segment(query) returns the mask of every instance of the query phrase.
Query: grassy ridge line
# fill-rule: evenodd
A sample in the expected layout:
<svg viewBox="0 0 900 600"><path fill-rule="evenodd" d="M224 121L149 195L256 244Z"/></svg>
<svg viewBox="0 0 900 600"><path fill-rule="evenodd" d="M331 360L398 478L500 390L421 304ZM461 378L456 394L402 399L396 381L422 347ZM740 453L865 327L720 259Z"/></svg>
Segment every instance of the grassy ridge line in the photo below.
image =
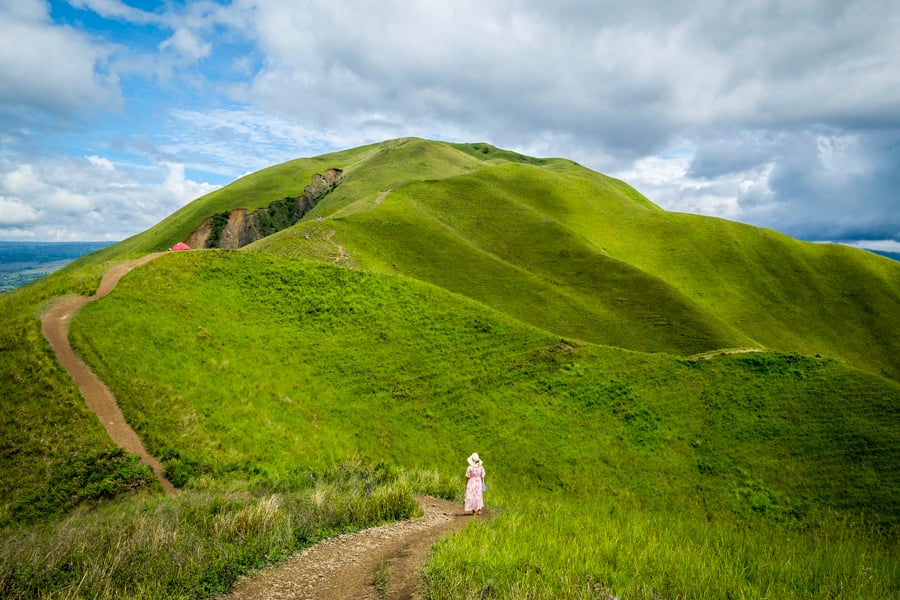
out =
<svg viewBox="0 0 900 600"><path fill-rule="evenodd" d="M857 366L878 372L884 369L896 379L900 374L898 336L885 333L896 331L900 323L900 264L844 246L801 242L778 233L720 219L683 214L634 211L621 212L613 222L591 208L589 201L574 194L559 194L554 202L542 202L541 209L616 256L662 279L701 305L706 310L767 347L842 358Z"/></svg>
<svg viewBox="0 0 900 600"><path fill-rule="evenodd" d="M480 170L429 181L412 181L397 188L375 209L375 195L333 224L340 241L363 267L389 271L394 264L417 264L414 275L482 300L496 290L468 285L462 277L446 281L471 259L473 278L484 262L446 239L431 244L424 232L434 233L419 211L427 209L444 223L451 223L466 245L484 248L486 243L505 260L514 247L518 266L552 284L583 289L589 295L598 290L589 263L571 259L609 257L636 268L631 294L620 295L626 307L636 297L656 303L658 293L643 294L641 276L664 282L673 289L660 297L681 297L680 305L659 304L663 332L687 315L685 325L673 333L675 337L697 330L697 314L702 329L713 327L712 346L762 346L838 358L874 372L900 378L900 336L890 334L900 329L900 264L853 249L800 242L774 232L717 219L664 212L624 184L563 161L538 166L487 161ZM626 342L623 335L610 338L602 319L594 322L601 330L576 332L540 325L565 335L646 350L661 332L651 330ZM524 297L508 305L515 314L539 315L546 292L536 292L529 307ZM293 245L286 238L294 236L292 255L299 255L304 242L295 235L299 230L285 232L271 244L283 249ZM525 205L542 217L521 229L503 220L520 216ZM703 339L688 339L682 349L659 348L684 354L698 352ZM390 207L405 197L409 201L401 211ZM501 289L495 307L508 306ZM418 144L438 153L440 143ZM514 286L510 273L498 281ZM641 328L641 314L632 317ZM258 249L272 248L263 241Z"/></svg>
<svg viewBox="0 0 900 600"><path fill-rule="evenodd" d="M558 314L541 326L568 336L644 350L659 350L688 355L718 347L759 346L839 358L859 367L900 379L900 296L900 265L850 248L816 248L767 231L720 220L664 212L627 185L561 159L534 159L481 144L448 144L408 138L309 159L301 159L258 172L192 203L151 230L89 260L112 260L172 244L176 231L190 232L207 215L241 206L265 205L274 198L298 193L311 173L331 165L345 168L345 182L308 217L334 218L338 231L337 241L364 264L394 265L398 261L387 253L377 230L372 240L356 221L371 211L380 192L395 189L389 201L417 185L425 192L448 190L503 195L507 206L530 206L554 225L543 231L535 221L526 235L557 242L557 256L542 256L543 264L519 265L524 269L547 267L535 274L556 290L534 290L531 304L518 298L518 314L538 315L549 298L571 295L573 285L589 298L586 312L584 300L564 300L576 314L586 314L582 324ZM617 309L632 306L636 297L650 304L621 323L590 314L591 297L598 286L592 275L606 270L594 253L634 267L639 276L627 282L632 292L644 281L655 281L652 293L620 294ZM485 241L527 248L527 236L508 227L501 236L469 240L482 248ZM485 300L492 290L474 292L459 281L449 289ZM354 240L341 241L341 223L355 225ZM573 231L582 241L557 239L552 232ZM500 307L510 294L503 292L491 306ZM103 271L87 261L69 272L82 272L84 266ZM282 248L292 244L283 237L271 243ZM443 276L445 263L437 263L431 270ZM552 270L568 268L568 277L561 278ZM583 261L558 260L566 252ZM416 255L416 261L428 262L428 253ZM392 251L410 254L394 242ZM421 198L416 208L428 206L427 198ZM567 330L549 327L569 322ZM516 285L507 272L507 285ZM665 292L659 281L673 288ZM380 254L367 260L366 252ZM668 339L654 348L659 337Z"/></svg>
<svg viewBox="0 0 900 600"><path fill-rule="evenodd" d="M598 247L560 223L547 217L539 208L523 199L547 198L553 184L565 188L568 195L577 193L572 185L553 179L544 179L544 172L534 169L505 166L481 172L470 182L455 178L442 183L440 191L412 189L407 192L416 204L413 212L426 211L486 251L539 277L554 287L580 298L582 305L604 306L613 317L607 326L625 325L617 337L585 337L581 339L645 351L667 351L677 354L688 352L692 349L720 347L730 345L751 345L751 341L733 329L704 313L691 301L656 277L643 272L624 262L608 256ZM502 185L503 173L514 185ZM572 334L557 328L552 329L567 336ZM458 198L470 198L476 201L460 202Z"/></svg>
<svg viewBox="0 0 900 600"><path fill-rule="evenodd" d="M346 219L359 212L368 210L373 206L378 195L411 181L428 180L438 180L475 171L483 166L482 162L447 145L416 138L403 138L385 142L350 169L346 169L341 186L330 195L327 202L323 202L310 214L310 218L321 217Z"/></svg>
<svg viewBox="0 0 900 600"><path fill-rule="evenodd" d="M73 269L100 263L101 270L117 262L155 251L163 250L184 239L209 216L239 208L253 211L281 198L299 196L315 174L333 166L344 170L344 183L329 196L329 205L312 210L307 218L328 216L411 177L430 178L441 177L474 169L479 161L451 148L416 138L404 138L313 157L297 159L266 168L245 176L186 205L153 227L73 265Z"/></svg>
<svg viewBox="0 0 900 600"><path fill-rule="evenodd" d="M485 172L399 186L376 208L331 222L342 244L349 248L355 263L365 268L410 275L468 296L504 311L523 321L568 337L644 350L689 354L720 347L753 345L752 341L716 318L702 312L696 304L668 286L620 261L608 258L584 238L571 233L521 201L522 187L539 195L559 179L541 169L521 167L513 189L500 188L492 174L506 167L493 167ZM297 256L308 243L309 228L300 226L255 243L253 249Z"/></svg>
<svg viewBox="0 0 900 600"><path fill-rule="evenodd" d="M334 224L338 238L350 248L355 261L363 267L402 273L440 286L506 312L522 321L566 337L650 351L684 352L745 343L744 338L729 333L725 326L711 327L706 319L660 282L635 271L626 264L585 251L573 242L560 245L548 238L544 248L555 246L570 255L553 260L561 266L554 271L554 264L531 264L509 252L500 253L440 218L403 193L403 188L370 215L360 215L352 222ZM559 238L559 231L547 231L548 237ZM547 238L530 237L538 245Z"/></svg>

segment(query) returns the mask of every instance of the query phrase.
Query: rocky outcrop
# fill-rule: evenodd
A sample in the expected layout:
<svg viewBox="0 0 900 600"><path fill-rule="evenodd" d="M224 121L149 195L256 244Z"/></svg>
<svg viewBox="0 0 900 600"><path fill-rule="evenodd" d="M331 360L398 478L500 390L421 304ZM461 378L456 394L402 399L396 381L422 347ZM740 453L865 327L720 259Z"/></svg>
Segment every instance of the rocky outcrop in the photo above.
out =
<svg viewBox="0 0 900 600"><path fill-rule="evenodd" d="M235 209L231 211L210 216L184 241L193 248L224 248L237 249L295 224L326 195L339 185L343 174L342 169L330 168L324 174L316 173L302 195L295 197L289 197L273 202L267 207L248 213L246 209Z"/></svg>

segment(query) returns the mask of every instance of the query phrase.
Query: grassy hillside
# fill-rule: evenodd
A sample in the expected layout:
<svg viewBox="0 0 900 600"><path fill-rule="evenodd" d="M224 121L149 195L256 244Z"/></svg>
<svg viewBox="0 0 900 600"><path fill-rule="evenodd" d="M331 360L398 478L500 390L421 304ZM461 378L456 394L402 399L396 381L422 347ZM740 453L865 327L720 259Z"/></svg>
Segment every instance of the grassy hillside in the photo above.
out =
<svg viewBox="0 0 900 600"><path fill-rule="evenodd" d="M73 343L108 383L149 448L170 470L186 468L185 483L199 473L320 468L350 455L451 471L468 448L478 446L505 466L501 482L580 492L632 488L667 505L675 498L712 494L711 510L745 511L744 498L730 496L743 476L779 498L807 497L853 512L867 506L889 524L897 518L894 498L900 487L896 426L900 386L826 360L768 353L722 356L712 360L683 360L567 341L518 323L463 298L412 281L268 257L259 254L207 253L164 257L130 278L114 298L87 306L72 326ZM788 504L770 507L798 518L804 509ZM624 467L636 460L648 467L642 475Z"/></svg>
<svg viewBox="0 0 900 600"><path fill-rule="evenodd" d="M828 360L773 353L724 355L711 359L685 360L563 340L443 290L409 280L246 253L207 253L168 256L131 275L109 299L88 306L72 327L75 342L120 399L127 416L179 485L190 488L205 481L291 478L353 457L436 470L450 478L461 470L460 460L474 448L489 458L493 493L513 511L497 523L514 565L493 565L514 583L529 564L548 569L547 580L558 576L534 549L544 530L521 528L518 520L550 512L562 530L581 531L586 549L604 529L580 523L622 511L630 546L658 536L660 557L637 554L586 573L620 589L638 589L659 561L671 561L685 531L721 540L714 568L730 574L732 592L756 585L733 566L742 554L769 543L772 555L753 564L770 574L766 584L784 592L798 581L828 589L847 584L864 565L846 555L864 551L879 568L878 582L860 590L900 591L897 564L890 560L900 511L896 501L900 486L899 385ZM676 562L683 569L702 569L712 553L697 546L693 561ZM696 592L689 572L681 571L671 586ZM670 518L672 527L659 532L637 525L653 515L657 527ZM828 547L817 557L805 553L818 546ZM772 566L771 560L801 567ZM539 577L535 589L551 584ZM551 545L547 557L563 551ZM491 570L491 559L477 568ZM578 558L591 565L590 554Z"/></svg>
<svg viewBox="0 0 900 600"><path fill-rule="evenodd" d="M334 232L324 247L313 223L289 229L256 243L255 249L295 257L336 259L338 245L361 268L416 277L477 300L543 329L581 340L640 350L689 355L723 347L758 347L830 357L897 379L900 373L900 264L847 247L806 243L766 230L712 218L664 212L625 184L563 160L532 160L500 151L483 154L472 145L467 153L460 147L417 140L397 148L383 147L375 164L362 160L346 181L377 179L387 158L397 153L395 164L435 165L433 171L397 184L392 174L352 204L328 198L317 210ZM454 152L478 160L477 169L445 168ZM353 187L345 184L340 191L351 194Z"/></svg>
<svg viewBox="0 0 900 600"><path fill-rule="evenodd" d="M891 597L899 595L900 380L900 265L862 251L803 243L769 231L709 218L667 213L625 184L562 159L535 159L482 144L450 144L404 139L271 167L197 200L147 232L75 262L55 275L0 297L0 536L0 597L207 597L225 590L242 573L289 554L325 535L412 513L411 494L461 492L465 456L477 449L486 462L496 520L470 526L437 547L426 578L431 598ZM84 308L72 322L72 344L113 390L130 422L183 494L165 499L148 470L112 446L42 338L37 317L56 295L92 292L108 265L178 242L208 215L238 207L255 208L300 192L314 172L342 167L345 179L303 222L241 250L168 254L131 272L111 295Z"/></svg>
<svg viewBox="0 0 900 600"><path fill-rule="evenodd" d="M413 276L483 302L518 319L560 335L637 350L690 355L724 347L755 347L831 357L900 380L900 263L847 247L804 243L770 231L718 219L664 212L626 184L562 159L535 159L481 144L449 144L417 139L403 139L277 165L247 176L188 205L153 228L73 266L72 273L94 265L99 272L113 261L165 248L184 238L209 215L235 208L256 209L282 197L298 195L314 173L333 166L344 169L344 182L306 217L306 222L256 243L258 251L332 261L343 248L345 262L364 269ZM316 219L324 219L327 228L320 234Z"/></svg>

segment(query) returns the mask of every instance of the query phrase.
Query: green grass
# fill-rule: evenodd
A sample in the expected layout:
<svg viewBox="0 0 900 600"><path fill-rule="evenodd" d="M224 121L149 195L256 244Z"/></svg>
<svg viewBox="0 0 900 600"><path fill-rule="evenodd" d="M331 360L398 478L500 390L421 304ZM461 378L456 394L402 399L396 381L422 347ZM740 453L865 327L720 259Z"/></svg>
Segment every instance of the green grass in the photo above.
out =
<svg viewBox="0 0 900 600"><path fill-rule="evenodd" d="M803 530L776 528L766 523L740 524L696 518L684 512L649 510L603 496L571 503L564 494L551 494L505 501L502 512L492 522L478 522L437 543L425 573L426 597L433 600L483 598L609 599L708 598L888 598L900 595L900 564L896 559L896 546L872 545L872 533L862 525L839 520L825 529Z"/></svg>
<svg viewBox="0 0 900 600"><path fill-rule="evenodd" d="M17 303L23 297L40 305L48 284L40 282L0 296L0 433L0 527L68 514L75 507L89 505L138 489L159 488L149 468L142 466L137 457L126 454L113 444L94 414L88 410L74 385L55 359L31 307ZM57 289L52 283L48 285L53 292Z"/></svg>
<svg viewBox="0 0 900 600"><path fill-rule="evenodd" d="M308 475L272 484L231 482L226 486L210 480L176 497L140 494L115 503L107 503L90 512L79 512L53 524L22 527L6 534L0 556L0 596L9 599L44 598L207 598L227 592L241 575L286 558L323 538L392 520L408 518L421 512L413 496L413 482L404 474L380 464L373 469L353 462L316 476Z"/></svg>
<svg viewBox="0 0 900 600"><path fill-rule="evenodd" d="M731 500L732 486L750 479L787 497L808 496L858 509L866 499L872 512L891 512L900 486L895 448L898 385L824 359L767 353L724 356L711 360L686 360L568 342L508 319L501 313L415 281L246 253L217 252L166 256L129 275L109 298L86 306L72 325L73 343L109 385L150 450L164 461L201 472L227 473L234 469L267 469L277 473L291 465L313 468L348 455L448 468L473 445L483 445L509 463L507 476L549 488L586 489L600 472L668 503L668 491L712 493L710 504L740 512L743 501ZM541 473L539 456L551 450L557 457L555 468ZM654 465L648 478L628 469L628 462ZM515 456L534 456L530 463L516 464ZM567 439L571 447L557 449L555 439ZM671 472L666 482L658 481L657 472Z"/></svg>
<svg viewBox="0 0 900 600"><path fill-rule="evenodd" d="M380 598L387 598L390 590L390 568L387 561L382 561L372 576L372 584Z"/></svg>
<svg viewBox="0 0 900 600"><path fill-rule="evenodd" d="M625 184L561 159L535 159L482 144L457 145L404 139L276 166L199 199L158 226L0 298L0 532L2 597L198 597L224 590L239 574L282 557L320 536L409 512L388 510L373 520L367 511L382 485L397 489L390 506L406 506L412 492L451 496L462 491L465 458L475 449L484 457L491 487L487 499L498 519L473 524L437 547L427 577L431 597L579 598L776 597L887 597L898 594L897 553L900 486L900 335L900 271L895 263L850 249L798 242L775 233L715 219L666 213ZM69 293L91 294L109 265L177 242L209 215L239 207L251 209L300 191L314 171L343 167L343 182L302 222L238 252L212 251L169 254L132 271L110 296L86 306L72 322L72 344L112 389L130 422L182 493L165 499L148 469L113 446L44 342L37 317L51 298ZM327 497L342 510L308 527L300 523L321 485L341 488ZM255 527L253 536L223 537L224 521ZM332 473L349 460L355 484L334 483ZM748 347L763 351L731 355L722 349Z"/></svg>
<svg viewBox="0 0 900 600"><path fill-rule="evenodd" d="M298 159L251 174L188 205L148 231L97 254L69 271L108 266L111 262L165 248L184 238L208 216L237 208L254 209L302 191L312 174L332 166L344 169L342 184L306 216L306 220L327 219L326 228L335 230L331 246L341 245L361 268L407 274L473 298L558 335L637 350L689 355L722 347L758 347L830 357L900 380L900 274L897 262L850 248L802 243L777 233L722 220L663 211L628 185L565 160L528 157L483 144L451 144L406 138L312 158ZM307 226L300 225L257 243L257 250L322 258L322 247L306 242Z"/></svg>
<svg viewBox="0 0 900 600"><path fill-rule="evenodd" d="M560 526L577 532L587 517L577 507L602 496L605 510L637 506L625 520L638 529L627 543L648 544L649 529L640 527L641 518L661 525L678 514L678 525L659 533L659 555L635 556L617 578L591 580L636 595L641 586L668 585L671 589L700 590L684 586L706 557L702 544L737 544L736 555L721 561L739 561L748 551L741 540L748 529L761 535L748 549L783 533L804 557L806 551L827 540L833 523L871 523L848 538L847 545L826 546L806 560L823 574L863 548L889 564L898 520L898 385L832 361L774 352L682 359L564 341L445 291L405 279L240 252L170 255L130 274L108 299L89 305L73 324L73 339L117 395L130 421L187 490L205 478L279 477L292 469L314 469L347 456L435 469L451 480L460 470L459 463L474 448L486 457L489 477L512 506L503 510L511 519L528 519L542 504L561 504ZM535 589L557 589L567 565L545 558L563 551L566 538L546 542L540 530L496 527L510 539L510 552L527 552L537 561L531 578ZM746 589L764 598L765 590L788 591L796 584L801 594L849 582L855 562L827 581L788 570L767 579L734 566L724 589ZM646 579L660 561L672 561L673 545L687 532L714 539L697 542L696 556L681 565L687 571ZM518 581L520 572L476 560L488 579ZM470 571L436 565L447 577L473 581ZM871 589L888 589L895 584L890 573ZM537 493L543 501L519 507L526 497ZM551 551L534 551L541 544L562 544Z"/></svg>
<svg viewBox="0 0 900 600"><path fill-rule="evenodd" d="M713 218L664 212L625 184L565 161L520 159L491 151L486 156L473 147L415 141L416 160L386 146L372 165L362 160L356 172L367 179L383 172L392 173L351 207L332 208L330 198L316 210L328 218L324 226L334 230L330 249L308 242L306 227L291 228L255 244L259 251L327 260L338 243L362 269L411 276L478 300L523 321L565 337L639 350L689 355L723 347L754 347L830 357L900 380L900 336L892 334L900 329L900 265L890 260L845 247L804 243L773 232ZM481 161L449 168L449 149ZM414 165L403 181L384 165ZM391 192L377 204L380 190Z"/></svg>

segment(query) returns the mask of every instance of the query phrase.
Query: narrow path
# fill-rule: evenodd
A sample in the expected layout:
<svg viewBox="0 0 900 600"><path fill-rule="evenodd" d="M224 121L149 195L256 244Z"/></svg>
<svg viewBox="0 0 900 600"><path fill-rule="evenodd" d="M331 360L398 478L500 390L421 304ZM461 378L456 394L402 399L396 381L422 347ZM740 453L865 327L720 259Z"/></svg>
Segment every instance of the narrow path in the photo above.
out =
<svg viewBox="0 0 900 600"><path fill-rule="evenodd" d="M351 257L343 246L332 241L333 236L335 235L335 229L330 229L326 235L326 239L330 242L336 247L338 251L338 255L332 258L332 262L337 263L349 260Z"/></svg>
<svg viewBox="0 0 900 600"><path fill-rule="evenodd" d="M419 597L419 576L432 545L442 536L452 530L461 528L474 517L465 514L461 505L442 499L425 497L417 499L425 514L422 518L388 524L324 541L296 555L281 565L262 570L250 578L239 581L232 592L222 600L343 600L412 600ZM386 570L388 587L387 595L380 595L373 582L376 571Z"/></svg>
<svg viewBox="0 0 900 600"><path fill-rule="evenodd" d="M127 422L110 390L74 352L68 340L69 323L81 307L110 293L124 275L134 268L166 253L160 252L112 267L103 277L95 295L89 297L81 296L67 296L55 302L41 317L43 334L53 349L60 363L72 377L89 407L98 417L113 441L129 452L138 456L142 462L150 466L166 493L174 495L177 491L165 477L160 463L146 451L140 439Z"/></svg>
<svg viewBox="0 0 900 600"><path fill-rule="evenodd" d="M281 565L269 568L239 582L225 600L281 600L296 599L341 600L350 598L362 600L413 600L419 597L420 572L434 543L450 531L464 527L473 517L465 514L461 505L442 499L423 497L417 499L425 514L417 519L392 523L326 540L293 557ZM42 330L61 364L72 377L89 407L98 417L113 441L148 464L167 493L174 494L178 492L165 477L158 461L145 450L141 441L127 422L110 390L74 352L68 340L69 324L81 307L110 293L129 270L165 254L160 252L112 267L103 277L95 296L70 296L59 299L42 315ZM375 585L376 571L385 574L386 589L378 590Z"/></svg>

